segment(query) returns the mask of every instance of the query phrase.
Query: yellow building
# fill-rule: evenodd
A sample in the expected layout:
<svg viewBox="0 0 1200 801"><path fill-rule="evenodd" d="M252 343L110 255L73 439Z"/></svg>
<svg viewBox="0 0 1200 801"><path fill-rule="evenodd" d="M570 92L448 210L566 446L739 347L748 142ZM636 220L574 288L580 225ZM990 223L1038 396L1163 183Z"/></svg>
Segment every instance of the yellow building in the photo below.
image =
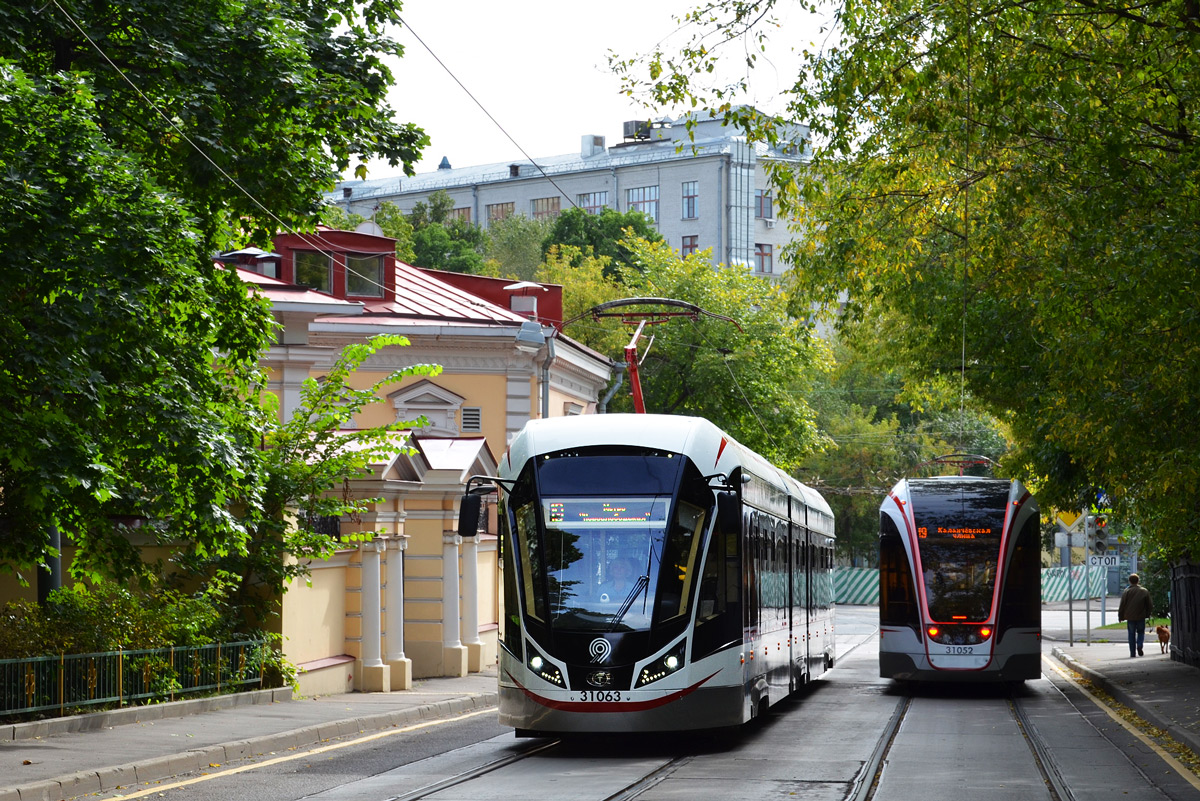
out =
<svg viewBox="0 0 1200 801"><path fill-rule="evenodd" d="M367 408L356 424L363 428L424 416L430 423L407 438L412 450L375 467L375 475L351 484L358 496L384 499L361 525L386 532L370 543L349 547L311 568L310 582L297 582L283 597L282 626L284 655L302 668L301 693L404 690L414 677L463 675L495 663L499 614L495 509L475 538L458 535L457 504L469 476L492 473L512 436L532 417L592 413L612 376L612 361L561 335L561 288L420 270L395 260L394 240L369 233L321 230L314 234L277 237L273 254L251 249L228 255L248 283L269 300L281 327L277 342L263 358L284 416L296 408L301 381L327 371L343 346L383 333L404 335L411 345L382 349L361 367L355 381L364 388L395 370L418 364L439 364L444 369L436 378L413 377L389 389L385 402Z"/></svg>

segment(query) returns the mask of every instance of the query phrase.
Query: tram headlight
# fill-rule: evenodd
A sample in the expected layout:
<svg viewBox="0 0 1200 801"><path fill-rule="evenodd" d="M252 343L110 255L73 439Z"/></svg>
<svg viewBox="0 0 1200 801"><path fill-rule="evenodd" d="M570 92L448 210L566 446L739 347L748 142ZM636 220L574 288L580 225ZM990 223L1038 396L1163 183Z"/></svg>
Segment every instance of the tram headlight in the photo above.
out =
<svg viewBox="0 0 1200 801"><path fill-rule="evenodd" d="M686 640L683 640L664 654L647 665L640 672L635 687L641 687L659 680L679 670L684 664L686 649Z"/></svg>
<svg viewBox="0 0 1200 801"><path fill-rule="evenodd" d="M526 642L527 666L532 672L544 680L559 687L565 687L565 683L561 672L558 667L548 662L532 645Z"/></svg>

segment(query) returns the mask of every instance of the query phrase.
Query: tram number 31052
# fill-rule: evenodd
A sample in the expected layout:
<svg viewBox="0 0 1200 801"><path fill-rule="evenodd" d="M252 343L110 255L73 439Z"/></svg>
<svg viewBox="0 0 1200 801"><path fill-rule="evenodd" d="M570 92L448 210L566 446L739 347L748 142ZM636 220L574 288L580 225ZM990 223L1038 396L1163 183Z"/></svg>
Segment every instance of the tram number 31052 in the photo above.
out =
<svg viewBox="0 0 1200 801"><path fill-rule="evenodd" d="M974 647L965 645L949 645L945 647L945 654L965 655L970 655L974 653Z"/></svg>
<svg viewBox="0 0 1200 801"><path fill-rule="evenodd" d="M587 702L618 702L622 700L620 691L580 691L580 701Z"/></svg>

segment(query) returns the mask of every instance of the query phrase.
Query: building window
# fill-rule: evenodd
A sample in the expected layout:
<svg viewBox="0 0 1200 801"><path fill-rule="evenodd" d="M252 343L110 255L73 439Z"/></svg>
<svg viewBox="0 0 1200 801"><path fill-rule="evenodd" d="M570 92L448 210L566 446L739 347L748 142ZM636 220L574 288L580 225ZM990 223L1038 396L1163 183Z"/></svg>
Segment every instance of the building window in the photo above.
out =
<svg viewBox="0 0 1200 801"><path fill-rule="evenodd" d="M773 244L755 244L755 271L764 274L771 274L773 271Z"/></svg>
<svg viewBox="0 0 1200 801"><path fill-rule="evenodd" d="M681 256L685 258L696 253L698 248L698 235L682 236Z"/></svg>
<svg viewBox="0 0 1200 801"><path fill-rule="evenodd" d="M756 190L756 218L770 219L774 218L773 209L773 199L770 190Z"/></svg>
<svg viewBox="0 0 1200 801"><path fill-rule="evenodd" d="M299 285L306 286L318 291L332 294L332 263L330 258L327 254L316 251L298 251L293 254L294 274L294 282Z"/></svg>
<svg viewBox="0 0 1200 801"><path fill-rule="evenodd" d="M656 225L658 221L659 199L659 186L647 186L627 189L627 210L638 210L647 216Z"/></svg>
<svg viewBox="0 0 1200 801"><path fill-rule="evenodd" d="M554 219L560 214L560 199L557 195L553 197L539 198L531 200L531 215L533 219Z"/></svg>
<svg viewBox="0 0 1200 801"><path fill-rule="evenodd" d="M505 219L513 214L515 209L515 204L512 202L505 203L489 204L486 207L486 214L488 224Z"/></svg>
<svg viewBox="0 0 1200 801"><path fill-rule="evenodd" d="M698 216L698 181L690 181L682 183L682 219L696 219Z"/></svg>
<svg viewBox="0 0 1200 801"><path fill-rule="evenodd" d="M452 221L461 221L465 223L471 223L471 211L470 207L463 207L450 210L447 215L447 220Z"/></svg>
<svg viewBox="0 0 1200 801"><path fill-rule="evenodd" d="M346 254L346 294L356 296L383 297L383 257L378 255L358 255Z"/></svg>
<svg viewBox="0 0 1200 801"><path fill-rule="evenodd" d="M608 207L608 191L601 192L583 193L577 196L577 205L588 214L598 215L604 209Z"/></svg>
<svg viewBox="0 0 1200 801"><path fill-rule="evenodd" d="M461 430L464 432L482 432L482 411L481 407L462 407L461 412Z"/></svg>

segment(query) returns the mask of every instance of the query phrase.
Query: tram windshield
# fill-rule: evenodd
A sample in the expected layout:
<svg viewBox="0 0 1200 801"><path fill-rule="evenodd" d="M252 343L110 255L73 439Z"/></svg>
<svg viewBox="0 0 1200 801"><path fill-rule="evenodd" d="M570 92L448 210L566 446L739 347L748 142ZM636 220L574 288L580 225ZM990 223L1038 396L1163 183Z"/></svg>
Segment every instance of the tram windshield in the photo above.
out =
<svg viewBox="0 0 1200 801"><path fill-rule="evenodd" d="M648 630L653 622L671 620L687 614L713 496L697 470L677 454L564 455L539 464L542 497L517 512L517 529L526 546L527 598L534 597L526 609L555 629L577 631L623 631ZM540 548L531 518L540 514L542 534ZM540 602L538 574L545 576L545 604Z"/></svg>
<svg viewBox="0 0 1200 801"><path fill-rule="evenodd" d="M933 620L941 622L977 622L986 620L990 615L997 572L997 564L1010 487L1009 482L996 480L961 481L909 481L914 521L929 615Z"/></svg>

